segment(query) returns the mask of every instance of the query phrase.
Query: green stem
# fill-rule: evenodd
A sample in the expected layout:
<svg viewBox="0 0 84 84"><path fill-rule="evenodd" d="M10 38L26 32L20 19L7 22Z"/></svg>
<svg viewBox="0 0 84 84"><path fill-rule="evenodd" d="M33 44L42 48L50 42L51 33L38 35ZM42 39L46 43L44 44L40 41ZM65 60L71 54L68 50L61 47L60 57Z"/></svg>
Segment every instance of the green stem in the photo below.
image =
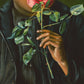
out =
<svg viewBox="0 0 84 84"><path fill-rule="evenodd" d="M52 71L50 67L46 53L45 48L44 51L44 55L42 51L40 52L45 56L46 62L47 62L50 73L52 79L54 79L54 77L52 73ZM44 6L41 6L41 29L43 29L43 14Z"/></svg>
<svg viewBox="0 0 84 84"><path fill-rule="evenodd" d="M41 29L43 29L43 10L44 8L41 4Z"/></svg>
<svg viewBox="0 0 84 84"><path fill-rule="evenodd" d="M55 23L43 26L43 28L49 27L60 23L61 22L56 22L58 23Z"/></svg>
<svg viewBox="0 0 84 84"><path fill-rule="evenodd" d="M55 22L57 23L53 23L48 25L43 26L43 28L49 27L57 24L60 24L62 22ZM65 19L66 20L70 19L72 16L71 14L70 16Z"/></svg>
<svg viewBox="0 0 84 84"><path fill-rule="evenodd" d="M48 68L50 72L51 78L54 79L54 77L50 66L48 60L45 49L44 50L44 54L46 61L48 65Z"/></svg>
<svg viewBox="0 0 84 84"><path fill-rule="evenodd" d="M66 20L70 19L73 15L72 14L66 18Z"/></svg>
<svg viewBox="0 0 84 84"><path fill-rule="evenodd" d="M36 12L34 13L33 13L31 17L29 18L31 18L36 15L37 12Z"/></svg>

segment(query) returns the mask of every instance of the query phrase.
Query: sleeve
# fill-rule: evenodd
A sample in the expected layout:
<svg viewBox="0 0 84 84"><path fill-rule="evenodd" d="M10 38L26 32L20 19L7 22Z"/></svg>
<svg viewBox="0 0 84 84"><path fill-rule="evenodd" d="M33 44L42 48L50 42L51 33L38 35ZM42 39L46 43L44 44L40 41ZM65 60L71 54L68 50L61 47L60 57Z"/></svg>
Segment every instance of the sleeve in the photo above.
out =
<svg viewBox="0 0 84 84"><path fill-rule="evenodd" d="M5 40L2 38L4 37L1 31L2 25L1 27L2 23L1 25L1 19L0 17L0 84L15 84L16 78L16 68L15 63L11 57L10 53L6 44ZM1 13L1 12L0 11L0 13ZM0 16L1 17L1 14Z"/></svg>
<svg viewBox="0 0 84 84"><path fill-rule="evenodd" d="M68 57L69 71L68 77L67 75L66 78L70 84L80 84L78 83L82 84L84 81L84 61L83 63L84 57L84 18L81 16L76 16L78 17L73 17L70 23L71 24L69 28L68 29L68 36L67 34L68 39L67 37L68 41L67 39L68 45L67 43L68 50L67 48L68 54L67 52Z"/></svg>
<svg viewBox="0 0 84 84"><path fill-rule="evenodd" d="M80 84L84 83L84 17L80 16L82 17L79 17L76 21L78 31L77 36L78 34L77 38L78 36L78 54L79 56L78 55L79 63L79 72L80 70L79 76L80 74L79 80L80 78L79 82ZM78 23L80 24L77 24Z"/></svg>

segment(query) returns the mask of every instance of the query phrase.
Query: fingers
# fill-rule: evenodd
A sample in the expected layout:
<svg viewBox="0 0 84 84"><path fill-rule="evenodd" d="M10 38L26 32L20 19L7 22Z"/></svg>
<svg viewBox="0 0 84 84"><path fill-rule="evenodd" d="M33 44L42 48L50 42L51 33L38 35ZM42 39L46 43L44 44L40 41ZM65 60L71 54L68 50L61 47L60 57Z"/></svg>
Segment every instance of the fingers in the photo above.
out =
<svg viewBox="0 0 84 84"><path fill-rule="evenodd" d="M54 35L58 35L56 36L60 35L49 30L37 30L37 33L50 33Z"/></svg>
<svg viewBox="0 0 84 84"><path fill-rule="evenodd" d="M39 40L47 36L51 37L52 38L58 39L61 38L62 39L60 35L49 30L37 30L37 33L42 33L38 38L37 36L37 40Z"/></svg>
<svg viewBox="0 0 84 84"><path fill-rule="evenodd" d="M45 47L51 45L54 47L58 47L58 43L54 43L50 41L49 41L45 43L43 47L43 48L47 48Z"/></svg>
<svg viewBox="0 0 84 84"><path fill-rule="evenodd" d="M41 41L40 46L41 48L46 42L50 41L54 43L59 43L60 41L60 44L62 40L60 39L56 39L50 38L49 36L45 38Z"/></svg>
<svg viewBox="0 0 84 84"><path fill-rule="evenodd" d="M53 35L49 33L45 33L43 34L42 34L38 37L35 39L39 40L48 36L48 37L56 39L58 39L62 37L60 36Z"/></svg>
<svg viewBox="0 0 84 84"><path fill-rule="evenodd" d="M38 37L35 39L39 40L47 36L49 36L49 34L47 33L43 33L45 34L42 34Z"/></svg>
<svg viewBox="0 0 84 84"><path fill-rule="evenodd" d="M40 47L41 47L45 48L46 46L51 45L54 47L58 47L62 42L62 37L60 35L49 30L37 30L37 33L43 33L35 39L39 40L42 39L41 44L40 42Z"/></svg>

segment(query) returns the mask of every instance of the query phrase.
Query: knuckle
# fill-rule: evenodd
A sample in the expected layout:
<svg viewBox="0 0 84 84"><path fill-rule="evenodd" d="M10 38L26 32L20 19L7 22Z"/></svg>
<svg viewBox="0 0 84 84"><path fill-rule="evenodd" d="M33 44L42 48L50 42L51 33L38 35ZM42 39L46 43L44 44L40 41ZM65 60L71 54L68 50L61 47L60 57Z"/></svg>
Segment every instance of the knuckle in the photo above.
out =
<svg viewBox="0 0 84 84"><path fill-rule="evenodd" d="M62 36L59 36L60 41L64 40L63 39Z"/></svg>
<svg viewBox="0 0 84 84"><path fill-rule="evenodd" d="M61 39L58 41L62 42L64 40Z"/></svg>

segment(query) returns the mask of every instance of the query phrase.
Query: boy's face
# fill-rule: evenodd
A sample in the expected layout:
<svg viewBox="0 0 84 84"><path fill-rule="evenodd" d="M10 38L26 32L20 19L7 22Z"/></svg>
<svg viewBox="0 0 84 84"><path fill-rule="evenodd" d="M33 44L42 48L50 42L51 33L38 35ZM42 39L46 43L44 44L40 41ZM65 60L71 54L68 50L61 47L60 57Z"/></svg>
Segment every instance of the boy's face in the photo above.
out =
<svg viewBox="0 0 84 84"><path fill-rule="evenodd" d="M31 12L32 8L28 6L30 5L27 4L27 0L13 0L14 6L18 11L22 11L25 12L23 11L27 12Z"/></svg>
<svg viewBox="0 0 84 84"><path fill-rule="evenodd" d="M48 0L13 0L15 8L21 10L19 11L32 12L32 8L35 4L40 2L43 1L44 3L45 4L46 4ZM53 4L54 0L50 0L50 6Z"/></svg>

